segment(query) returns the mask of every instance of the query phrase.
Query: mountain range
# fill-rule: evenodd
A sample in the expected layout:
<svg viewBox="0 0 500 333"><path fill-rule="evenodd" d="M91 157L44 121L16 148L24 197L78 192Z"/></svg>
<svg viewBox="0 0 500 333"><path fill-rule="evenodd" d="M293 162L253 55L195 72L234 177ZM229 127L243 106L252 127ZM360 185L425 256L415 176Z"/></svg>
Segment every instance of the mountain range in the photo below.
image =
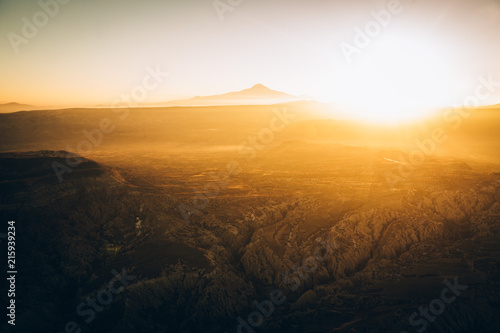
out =
<svg viewBox="0 0 500 333"><path fill-rule="evenodd" d="M0 113L8 113L12 112L23 111L35 110L38 108L35 106L26 104L22 104L13 102L12 103L0 104Z"/></svg>

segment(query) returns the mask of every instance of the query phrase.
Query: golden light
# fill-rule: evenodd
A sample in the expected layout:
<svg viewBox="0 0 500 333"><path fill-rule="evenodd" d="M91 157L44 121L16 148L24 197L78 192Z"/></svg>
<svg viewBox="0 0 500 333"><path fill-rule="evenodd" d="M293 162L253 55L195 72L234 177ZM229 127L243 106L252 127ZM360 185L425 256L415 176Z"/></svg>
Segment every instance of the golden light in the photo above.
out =
<svg viewBox="0 0 500 333"><path fill-rule="evenodd" d="M346 63L341 66L337 66L334 73L335 77L335 102L350 106L350 115L359 120L386 123L391 123L415 120L427 116L440 107L445 106L449 103L450 89L450 81L453 77L452 71L448 69L449 61L439 45L423 38L386 34L376 38L369 46L354 57L351 64Z"/></svg>

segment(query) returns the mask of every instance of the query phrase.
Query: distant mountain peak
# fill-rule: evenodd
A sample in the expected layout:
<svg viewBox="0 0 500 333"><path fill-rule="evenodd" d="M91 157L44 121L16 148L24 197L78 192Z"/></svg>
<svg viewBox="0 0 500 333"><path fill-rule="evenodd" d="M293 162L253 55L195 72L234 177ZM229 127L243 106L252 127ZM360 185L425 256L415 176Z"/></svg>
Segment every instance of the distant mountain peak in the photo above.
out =
<svg viewBox="0 0 500 333"><path fill-rule="evenodd" d="M250 88L245 89L240 91L228 93L221 95L217 95L218 97L222 96L231 97L254 96L269 97L296 97L280 91L273 90L262 84L259 83L254 85Z"/></svg>
<svg viewBox="0 0 500 333"><path fill-rule="evenodd" d="M271 90L271 89L267 87L262 84L258 83L259 84L256 84L249 89L254 90L263 90L261 89L267 90Z"/></svg>
<svg viewBox="0 0 500 333"><path fill-rule="evenodd" d="M250 88L245 89L239 92L242 93L250 93L259 94L263 94L282 93L271 89L262 84L259 83L254 85Z"/></svg>
<svg viewBox="0 0 500 333"><path fill-rule="evenodd" d="M290 102L300 100L302 97L292 95L279 91L271 89L261 83L257 83L251 87L238 91L231 92L223 94L207 96L199 96L186 100L174 101L168 102L169 105L194 106L225 105L247 105L268 104L272 104Z"/></svg>

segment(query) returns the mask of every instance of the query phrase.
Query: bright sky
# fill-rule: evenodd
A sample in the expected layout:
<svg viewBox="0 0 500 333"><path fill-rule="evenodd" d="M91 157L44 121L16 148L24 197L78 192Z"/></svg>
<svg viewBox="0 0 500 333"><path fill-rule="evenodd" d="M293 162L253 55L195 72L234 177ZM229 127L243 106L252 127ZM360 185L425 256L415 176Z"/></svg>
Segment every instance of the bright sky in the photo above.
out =
<svg viewBox="0 0 500 333"><path fill-rule="evenodd" d="M370 0L220 0L219 4L236 4L220 18L212 0L74 0L58 5L58 11L43 24L44 18L38 1L0 0L0 103L14 102L50 106L71 106L109 104L141 83L147 72L146 67L158 67L170 74L158 87L148 93L145 102L151 103L201 95L210 95L245 89L259 82L273 89L297 95L305 94L320 100L348 104L379 103L390 108L404 102L413 105L438 106L461 102L475 91L481 76L500 83L500 0L401 0L401 12L391 15L390 21L378 31L371 11L389 10L388 1ZM371 24L372 30L369 45L355 44L356 28L365 30ZM23 17L32 24L38 18L38 32L23 37L23 29L29 32ZM500 103L500 85L490 99L480 101L484 104ZM350 64L345 56L346 44L351 45ZM51 4L56 0L41 0Z"/></svg>

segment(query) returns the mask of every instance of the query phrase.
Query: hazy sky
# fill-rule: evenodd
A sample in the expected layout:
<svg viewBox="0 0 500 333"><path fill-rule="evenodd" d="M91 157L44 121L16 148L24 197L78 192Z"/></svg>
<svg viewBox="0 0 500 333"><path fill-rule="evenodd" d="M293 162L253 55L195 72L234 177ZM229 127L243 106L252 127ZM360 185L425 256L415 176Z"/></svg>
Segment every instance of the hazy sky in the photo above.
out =
<svg viewBox="0 0 500 333"><path fill-rule="evenodd" d="M146 102L157 102L199 95L209 95L244 89L258 83L293 94L306 94L322 100L346 103L356 98L385 98L394 94L407 97L410 104L419 96L436 104L458 103L475 91L479 77L491 76L495 82L500 82L500 0L428 0L402 1L402 12L391 15L390 23L374 36L367 47L358 48L349 64L341 49L342 42L355 46L356 28L364 29L373 18L372 11L387 10L389 1L364 0L220 0L219 4L236 4L220 18L212 0L74 0L58 5L58 11L43 25L44 17L39 1L0 0L0 103L16 102L40 105L84 105L109 104L142 82L148 66L159 67L170 75L159 86L149 93ZM36 20L40 26L35 34L23 36L23 26ZM500 102L500 87L496 87L495 98L484 102ZM52 0L41 0L48 4Z"/></svg>

